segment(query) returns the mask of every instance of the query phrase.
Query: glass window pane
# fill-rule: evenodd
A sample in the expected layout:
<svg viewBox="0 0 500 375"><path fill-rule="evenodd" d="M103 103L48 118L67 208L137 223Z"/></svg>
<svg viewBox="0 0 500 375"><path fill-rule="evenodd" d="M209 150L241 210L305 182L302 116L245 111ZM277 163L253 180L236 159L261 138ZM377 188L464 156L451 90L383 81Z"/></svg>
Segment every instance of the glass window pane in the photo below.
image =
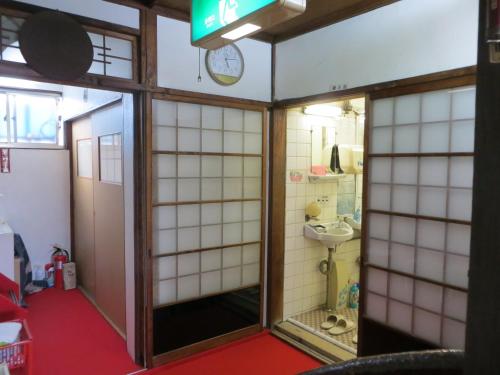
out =
<svg viewBox="0 0 500 375"><path fill-rule="evenodd" d="M14 94L9 94L10 120L15 127L15 131L12 138L12 142L23 143L34 143L57 144L57 137L59 126L58 106L59 96L53 96L33 95L16 93Z"/></svg>
<svg viewBox="0 0 500 375"><path fill-rule="evenodd" d="M99 158L100 178L101 182L120 184L122 183L122 159L121 134L118 133L99 137Z"/></svg>

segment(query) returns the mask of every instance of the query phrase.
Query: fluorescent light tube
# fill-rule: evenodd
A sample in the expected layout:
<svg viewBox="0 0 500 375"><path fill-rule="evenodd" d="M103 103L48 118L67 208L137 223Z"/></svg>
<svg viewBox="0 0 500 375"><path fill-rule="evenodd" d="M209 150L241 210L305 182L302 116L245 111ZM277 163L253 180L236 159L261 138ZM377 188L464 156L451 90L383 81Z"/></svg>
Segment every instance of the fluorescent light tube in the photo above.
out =
<svg viewBox="0 0 500 375"><path fill-rule="evenodd" d="M244 36L252 33L262 28L260 26L249 23L247 23L237 28L222 35L221 37L225 39L235 40L239 39Z"/></svg>
<svg viewBox="0 0 500 375"><path fill-rule="evenodd" d="M317 105L312 105L304 107L304 113L310 115L322 116L327 117L339 117L342 113L342 109L339 107L333 105L325 104L315 104Z"/></svg>

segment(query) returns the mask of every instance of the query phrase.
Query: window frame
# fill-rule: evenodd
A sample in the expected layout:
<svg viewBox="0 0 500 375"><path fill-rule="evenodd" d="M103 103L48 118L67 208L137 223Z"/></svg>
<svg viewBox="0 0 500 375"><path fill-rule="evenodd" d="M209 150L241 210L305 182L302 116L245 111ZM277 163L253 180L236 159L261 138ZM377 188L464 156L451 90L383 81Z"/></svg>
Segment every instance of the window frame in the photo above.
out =
<svg viewBox="0 0 500 375"><path fill-rule="evenodd" d="M6 99L5 103L6 107L6 119L7 129L11 128L12 124L11 122L14 116L9 115L10 100L8 99L13 95L18 94L30 96L46 97L53 97L56 101L56 117L57 121L56 130L56 139L54 143L33 142L29 143L19 142L10 140L6 142L0 142L0 147L8 148L31 149L64 149L66 148L62 117L61 112L61 105L63 97L62 92L56 91L29 89L4 87L0 87L0 95L5 95ZM17 126L16 119L14 119L15 125Z"/></svg>

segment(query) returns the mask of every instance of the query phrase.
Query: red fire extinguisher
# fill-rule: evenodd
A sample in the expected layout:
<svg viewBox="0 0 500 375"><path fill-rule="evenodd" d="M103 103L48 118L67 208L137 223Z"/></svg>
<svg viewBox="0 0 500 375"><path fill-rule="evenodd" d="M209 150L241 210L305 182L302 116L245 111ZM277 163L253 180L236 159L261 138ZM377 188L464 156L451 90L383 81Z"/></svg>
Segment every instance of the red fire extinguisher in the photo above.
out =
<svg viewBox="0 0 500 375"><path fill-rule="evenodd" d="M54 274L55 284L54 282L55 287L60 289L64 289L63 268L63 264L69 262L69 254L67 250L54 246L54 250L52 254L52 260L54 267Z"/></svg>

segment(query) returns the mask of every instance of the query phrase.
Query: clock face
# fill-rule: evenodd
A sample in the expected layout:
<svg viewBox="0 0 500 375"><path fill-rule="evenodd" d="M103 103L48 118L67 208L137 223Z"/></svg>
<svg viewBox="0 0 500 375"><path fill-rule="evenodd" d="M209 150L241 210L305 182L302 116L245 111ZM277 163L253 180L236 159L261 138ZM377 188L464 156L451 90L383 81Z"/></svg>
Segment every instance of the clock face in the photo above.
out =
<svg viewBox="0 0 500 375"><path fill-rule="evenodd" d="M243 74L244 68L244 62L242 54L236 45L230 44L215 50L207 51L206 58L206 66L209 73L213 80L222 85L230 85L234 84L240 80Z"/></svg>

